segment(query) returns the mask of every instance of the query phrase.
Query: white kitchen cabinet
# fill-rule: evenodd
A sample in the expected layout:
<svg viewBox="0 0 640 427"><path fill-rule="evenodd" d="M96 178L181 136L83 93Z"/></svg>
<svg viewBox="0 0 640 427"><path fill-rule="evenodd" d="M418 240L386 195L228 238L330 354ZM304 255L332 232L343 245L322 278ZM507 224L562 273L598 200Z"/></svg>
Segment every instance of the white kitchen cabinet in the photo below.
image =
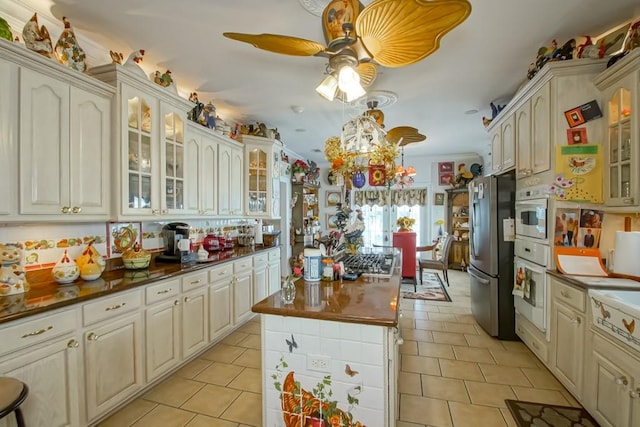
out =
<svg viewBox="0 0 640 427"><path fill-rule="evenodd" d="M20 71L20 124L19 128L20 142L20 213L28 215L67 215L74 220L79 216L96 219L107 219L110 213L109 158L110 136L110 116L111 102L110 95L92 93L72 86L66 82L23 67Z"/></svg>
<svg viewBox="0 0 640 427"><path fill-rule="evenodd" d="M268 290L269 290L268 275L267 271L268 267L268 253L264 252L253 256L253 275L252 279L253 283L253 304L261 301L269 295Z"/></svg>
<svg viewBox="0 0 640 427"><path fill-rule="evenodd" d="M215 342L233 328L233 290L234 280L232 263L226 263L222 265L212 268L209 272L209 280L210 284L209 289L209 338L210 342Z"/></svg>
<svg viewBox="0 0 640 427"><path fill-rule="evenodd" d="M640 424L640 359L592 330L590 331L591 345L585 383L586 395L585 407L602 427L634 427Z"/></svg>
<svg viewBox="0 0 640 427"><path fill-rule="evenodd" d="M584 360L584 354L586 331L586 302L586 291L561 283L557 279L550 277L551 299L551 323L550 327L552 355L550 363L551 370L555 375L578 400L582 400L583 392Z"/></svg>
<svg viewBox="0 0 640 427"><path fill-rule="evenodd" d="M208 329L209 319L209 315L208 292L207 288L208 282L208 275L206 271L199 271L197 272L185 275L181 279L181 286L182 294L181 325L182 359L186 359L198 352L206 347L209 341Z"/></svg>
<svg viewBox="0 0 640 427"><path fill-rule="evenodd" d="M517 178L527 177L550 170L551 129L550 122L550 112L549 108L551 83L547 82L515 111L515 137L517 148L517 168L516 172Z"/></svg>
<svg viewBox="0 0 640 427"><path fill-rule="evenodd" d="M81 406L84 396L80 373L82 356L79 335L76 331L79 310L71 309L39 316L33 319L22 320L2 325L0 332L1 353L0 362L0 376L14 377L26 383L29 388L29 394L26 400L21 406L27 425L31 427L68 426L77 426L81 424ZM14 423L13 415L0 419L0 426L5 427Z"/></svg>
<svg viewBox="0 0 640 427"><path fill-rule="evenodd" d="M268 256L267 273L268 289L267 294L271 295L280 290L281 285L280 262L280 248L277 248L269 251Z"/></svg>
<svg viewBox="0 0 640 427"><path fill-rule="evenodd" d="M83 335L86 408L87 420L90 423L116 406L143 387L144 383L143 365L144 361L143 306L140 289L129 292L123 292L83 304L82 309L84 330Z"/></svg>
<svg viewBox="0 0 640 427"><path fill-rule="evenodd" d="M90 69L88 73L98 79L116 87L116 98L114 110L113 132L117 137L113 153L116 163L113 174L117 183L117 217L123 220L158 218L165 220L191 215L186 206L185 199L188 187L194 183L188 182L186 170L192 166L192 161L185 152L185 123L187 119L187 113L194 105L171 92L171 88L165 88L151 82L146 78L127 68L116 64L109 64Z"/></svg>
<svg viewBox="0 0 640 427"><path fill-rule="evenodd" d="M242 135L241 140L245 147L245 198L246 215L257 217L280 218L280 211L279 180L280 176L280 161L282 145L276 140L248 135Z"/></svg>
<svg viewBox="0 0 640 427"><path fill-rule="evenodd" d="M187 157L190 161L190 166L186 170L188 186L185 201L185 208L188 212L203 216L211 216L217 214L218 193L218 144L211 131L189 120L186 127L187 135L185 146Z"/></svg>
<svg viewBox="0 0 640 427"><path fill-rule="evenodd" d="M505 120L501 120L500 124L493 127L490 132L491 150L491 170L492 174L500 174L511 170L515 165L515 154L516 150L515 143L515 117L512 115Z"/></svg>
<svg viewBox="0 0 640 427"><path fill-rule="evenodd" d="M143 386L143 353L142 312L136 311L130 314L118 316L97 324L86 329L84 334L85 356L85 386L87 418L89 423L116 406Z"/></svg>
<svg viewBox="0 0 640 427"><path fill-rule="evenodd" d="M181 336L180 319L180 290L179 279L148 285L145 289L146 297L145 324L145 361L146 381L150 382L168 371L180 362L180 340Z"/></svg>
<svg viewBox="0 0 640 427"><path fill-rule="evenodd" d="M632 51L627 56L599 75L595 80L596 85L602 92L602 103L606 126L604 157L604 193L605 205L616 207L637 207L640 203L640 195L638 155L640 144L640 116L638 112L640 108L640 51Z"/></svg>
<svg viewBox="0 0 640 427"><path fill-rule="evenodd" d="M238 215L243 215L243 186L244 164L242 146L237 142L229 140L230 141L221 141L218 147L218 213L225 216Z"/></svg>
<svg viewBox="0 0 640 427"><path fill-rule="evenodd" d="M248 257L233 263L234 276L233 289L233 314L234 324L240 324L252 316L251 308L253 303L253 288L252 259Z"/></svg>
<svg viewBox="0 0 640 427"><path fill-rule="evenodd" d="M18 98L18 65L0 58L0 92L4 94L0 98L0 194L3 194L3 203L0 203L0 218L5 219L17 216L18 211L18 131L18 110L15 103Z"/></svg>

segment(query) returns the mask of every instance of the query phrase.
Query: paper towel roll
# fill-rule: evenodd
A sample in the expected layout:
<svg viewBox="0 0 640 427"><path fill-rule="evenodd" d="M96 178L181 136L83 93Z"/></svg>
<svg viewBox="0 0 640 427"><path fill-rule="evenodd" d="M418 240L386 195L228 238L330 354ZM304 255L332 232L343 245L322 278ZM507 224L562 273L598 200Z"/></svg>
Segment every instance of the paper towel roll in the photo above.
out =
<svg viewBox="0 0 640 427"><path fill-rule="evenodd" d="M631 232L617 231L615 239L615 248L613 268L615 273L640 277L640 262L638 262L638 255L640 252L640 232Z"/></svg>

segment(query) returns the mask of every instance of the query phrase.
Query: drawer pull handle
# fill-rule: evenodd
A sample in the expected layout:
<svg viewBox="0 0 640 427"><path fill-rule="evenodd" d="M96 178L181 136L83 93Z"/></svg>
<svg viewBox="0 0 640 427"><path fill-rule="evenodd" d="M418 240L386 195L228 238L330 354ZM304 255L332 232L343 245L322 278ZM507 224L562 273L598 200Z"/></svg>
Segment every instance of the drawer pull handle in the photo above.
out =
<svg viewBox="0 0 640 427"><path fill-rule="evenodd" d="M226 271L226 270L219 273L218 272L218 276L226 275L229 273Z"/></svg>
<svg viewBox="0 0 640 427"><path fill-rule="evenodd" d="M87 337L87 340L92 341L97 341L99 339L99 335L94 333L90 333Z"/></svg>
<svg viewBox="0 0 640 427"><path fill-rule="evenodd" d="M32 332L26 334L21 337L22 338L26 338L28 337L40 335L48 331L49 330L53 329L53 326L49 326L44 329L42 329Z"/></svg>
<svg viewBox="0 0 640 427"><path fill-rule="evenodd" d="M67 343L67 347L70 348L78 348L79 346L79 342L77 340L73 339L72 339Z"/></svg>
<svg viewBox="0 0 640 427"><path fill-rule="evenodd" d="M629 392L629 396L632 398L636 399L640 397L640 387L639 387L635 389L637 390L630 390Z"/></svg>
<svg viewBox="0 0 640 427"><path fill-rule="evenodd" d="M165 289L157 292L158 295L163 294L165 294L171 291L173 289L171 288L167 288L169 289Z"/></svg>
<svg viewBox="0 0 640 427"><path fill-rule="evenodd" d="M191 281L190 284L192 285L196 285L200 283L202 281L198 280L194 280L196 281Z"/></svg>
<svg viewBox="0 0 640 427"><path fill-rule="evenodd" d="M72 213L76 214L81 212L83 208L76 206L74 207L73 207L71 211L72 211Z"/></svg>
<svg viewBox="0 0 640 427"><path fill-rule="evenodd" d="M565 298L570 299L571 297L569 293L570 292L568 292L564 290L563 290L559 293Z"/></svg>
<svg viewBox="0 0 640 427"><path fill-rule="evenodd" d="M109 307L105 308L105 311L110 311L119 309L126 305L126 303L124 302L120 304L119 304Z"/></svg>
<svg viewBox="0 0 640 427"><path fill-rule="evenodd" d="M70 211L70 207L65 206L61 208L61 212L64 214L68 214Z"/></svg>
<svg viewBox="0 0 640 427"><path fill-rule="evenodd" d="M628 385L628 381L626 377L625 376L621 376L621 377L615 379L615 384L620 385Z"/></svg>

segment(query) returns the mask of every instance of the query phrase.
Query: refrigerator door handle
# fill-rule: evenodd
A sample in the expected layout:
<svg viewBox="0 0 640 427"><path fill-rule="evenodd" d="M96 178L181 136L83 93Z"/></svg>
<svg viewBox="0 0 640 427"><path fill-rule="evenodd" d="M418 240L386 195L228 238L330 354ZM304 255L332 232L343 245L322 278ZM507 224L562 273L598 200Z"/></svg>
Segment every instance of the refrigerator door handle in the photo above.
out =
<svg viewBox="0 0 640 427"><path fill-rule="evenodd" d="M485 279L482 277L476 274L474 274L474 270L476 269L470 268L469 267L468 272L469 274L477 280L480 284L485 285L490 285L490 280Z"/></svg>
<svg viewBox="0 0 640 427"><path fill-rule="evenodd" d="M476 258L478 254L477 254L474 235L474 230L476 226L477 222L475 205L476 199L475 193L472 193L472 200L470 205L471 221L471 226L469 229L469 238L471 255Z"/></svg>

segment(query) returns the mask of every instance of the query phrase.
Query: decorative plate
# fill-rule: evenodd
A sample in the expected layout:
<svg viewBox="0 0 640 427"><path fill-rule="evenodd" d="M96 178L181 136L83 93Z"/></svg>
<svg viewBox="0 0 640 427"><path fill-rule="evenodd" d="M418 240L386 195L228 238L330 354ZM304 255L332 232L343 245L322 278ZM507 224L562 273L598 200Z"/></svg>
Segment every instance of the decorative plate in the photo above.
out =
<svg viewBox="0 0 640 427"><path fill-rule="evenodd" d="M583 175L588 173L593 170L596 164L596 159L593 157L569 157L568 162L571 170L574 175Z"/></svg>

